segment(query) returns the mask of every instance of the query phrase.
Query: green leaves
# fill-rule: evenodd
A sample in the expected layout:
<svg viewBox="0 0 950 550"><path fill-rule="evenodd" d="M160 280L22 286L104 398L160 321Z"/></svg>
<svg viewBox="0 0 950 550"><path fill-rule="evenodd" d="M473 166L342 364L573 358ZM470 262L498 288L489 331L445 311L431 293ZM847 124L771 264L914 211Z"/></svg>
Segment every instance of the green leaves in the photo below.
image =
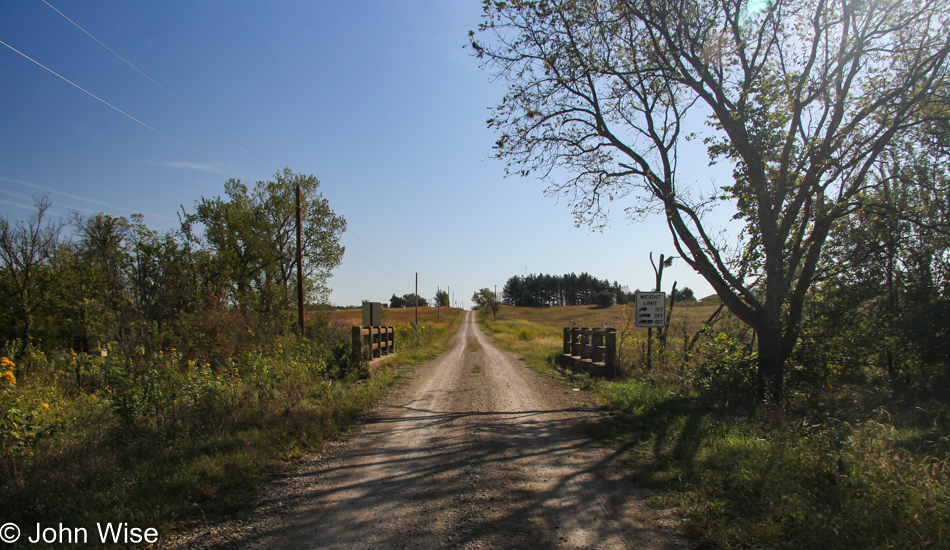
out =
<svg viewBox="0 0 950 550"><path fill-rule="evenodd" d="M296 190L300 186L303 221L302 250L306 299L312 302L322 301L328 293L326 282L331 270L341 263L344 250L339 241L346 226L345 220L333 212L318 190L320 182L313 176L303 176L286 169L270 181L259 181L251 188L234 179L225 184L226 197L202 198L197 204L194 212L185 214L182 225L184 233L201 249L208 253L210 281L214 288L229 295L235 302L266 311L281 311L287 308L295 296L296 242L295 238Z"/></svg>
<svg viewBox="0 0 950 550"><path fill-rule="evenodd" d="M950 7L942 0L911 2L740 2L721 0L565 0L544 2L485 3L486 18L493 24L480 27L493 39L480 42L479 57L510 87L489 125L500 133L495 155L507 163L508 174L539 174L550 183L548 194L566 198L578 222L602 228L613 202L633 195L629 214L663 210L679 256L708 280L732 312L759 334L760 368L772 372L773 393L780 394L784 365L799 335L806 296L819 271L822 251L833 223L849 214L855 197L867 189L870 174L880 166L904 134L948 119L945 97L950 84ZM678 171L682 141L703 138L711 160L732 164L733 181L716 183L713 193L702 193ZM735 252L726 251L705 214L718 199L744 223ZM699 136L687 133L695 117L708 117L708 131Z"/></svg>

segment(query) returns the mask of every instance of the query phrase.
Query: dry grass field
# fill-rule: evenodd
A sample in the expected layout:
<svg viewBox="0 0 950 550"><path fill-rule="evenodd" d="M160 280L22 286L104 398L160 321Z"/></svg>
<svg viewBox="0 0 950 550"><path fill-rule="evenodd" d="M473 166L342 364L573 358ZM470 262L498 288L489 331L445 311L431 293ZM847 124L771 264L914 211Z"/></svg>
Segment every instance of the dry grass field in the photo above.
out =
<svg viewBox="0 0 950 550"><path fill-rule="evenodd" d="M616 305L604 309L589 305L542 308L526 308L505 306L500 309L497 317L497 321L523 320L560 330L564 327L572 326L591 327L613 327L619 329L626 327L633 331L635 308L631 303L624 305ZM693 302L686 304L674 304L671 327L674 332L680 331L683 325L690 334L696 333L718 306ZM646 335L647 328L635 329Z"/></svg>
<svg viewBox="0 0 950 550"><path fill-rule="evenodd" d="M420 324L449 323L454 319L461 310L457 308L444 307L440 308L430 307L418 307L418 319ZM393 326L406 325L416 320L416 313L415 308L382 308L382 326ZM362 309L353 309L340 309L332 311L330 315L331 320L345 326L362 325Z"/></svg>

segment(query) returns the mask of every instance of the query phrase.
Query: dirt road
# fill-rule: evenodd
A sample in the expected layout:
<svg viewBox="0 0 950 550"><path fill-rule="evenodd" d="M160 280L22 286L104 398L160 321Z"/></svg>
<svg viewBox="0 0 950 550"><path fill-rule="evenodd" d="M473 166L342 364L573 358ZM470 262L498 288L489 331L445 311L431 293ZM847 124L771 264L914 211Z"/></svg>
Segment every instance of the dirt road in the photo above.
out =
<svg viewBox="0 0 950 550"><path fill-rule="evenodd" d="M585 403L584 397L533 372L484 336L469 311L450 350L412 375L407 385L395 391L350 439L325 456L305 460L295 472L272 484L257 510L245 518L198 532L176 542L182 546L261 549L282 548L417 548L424 549L449 548L688 548L674 520L642 505L641 494L610 467L610 453L593 445L579 429L584 417L598 414Z"/></svg>

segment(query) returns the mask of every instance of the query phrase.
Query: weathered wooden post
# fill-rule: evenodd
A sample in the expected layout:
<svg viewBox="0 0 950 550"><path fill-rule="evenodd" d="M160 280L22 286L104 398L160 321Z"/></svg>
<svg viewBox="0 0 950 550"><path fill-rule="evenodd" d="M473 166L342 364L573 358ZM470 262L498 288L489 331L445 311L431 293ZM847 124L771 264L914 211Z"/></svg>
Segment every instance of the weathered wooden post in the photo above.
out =
<svg viewBox="0 0 950 550"><path fill-rule="evenodd" d="M576 326L571 328L571 355L580 357L581 353L581 340L580 338L581 328Z"/></svg>
<svg viewBox="0 0 950 550"><path fill-rule="evenodd" d="M571 340L571 327L565 327L563 330L563 355L572 355Z"/></svg>
<svg viewBox="0 0 950 550"><path fill-rule="evenodd" d="M619 377L619 366L617 362L617 330L611 326L606 329L606 342L605 340L606 353L605 357L606 371L610 376L615 378Z"/></svg>
<svg viewBox="0 0 950 550"><path fill-rule="evenodd" d="M377 326L371 327L372 337L372 352L373 358L377 358L381 356L381 327Z"/></svg>
<svg viewBox="0 0 950 550"><path fill-rule="evenodd" d="M362 334L363 330L361 326L351 326L352 345L351 352L354 359L361 362L364 360L363 341Z"/></svg>
<svg viewBox="0 0 950 550"><path fill-rule="evenodd" d="M591 359L593 363L603 362L604 355L603 350L605 332L601 330L592 330L592 336Z"/></svg>
<svg viewBox="0 0 950 550"><path fill-rule="evenodd" d="M583 327L581 330L581 356L583 359L587 359L591 357L591 329L588 327Z"/></svg>

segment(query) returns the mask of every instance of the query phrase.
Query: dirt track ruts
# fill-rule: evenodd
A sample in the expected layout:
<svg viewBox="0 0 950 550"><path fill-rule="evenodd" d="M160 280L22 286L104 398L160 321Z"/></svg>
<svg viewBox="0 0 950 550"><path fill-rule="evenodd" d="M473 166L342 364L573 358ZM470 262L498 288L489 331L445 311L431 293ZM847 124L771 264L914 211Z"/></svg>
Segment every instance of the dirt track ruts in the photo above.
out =
<svg viewBox="0 0 950 550"><path fill-rule="evenodd" d="M302 460L297 469L271 484L254 511L244 517L193 532L169 541L171 547L240 548L380 548L497 548L688 548L677 521L670 515L654 511L642 503L643 493L627 482L611 464L612 453L593 444L580 428L584 418L598 414L581 394L537 374L485 337L469 311L450 349L431 363L418 368L405 386L397 389L363 422L363 429L325 455Z"/></svg>

